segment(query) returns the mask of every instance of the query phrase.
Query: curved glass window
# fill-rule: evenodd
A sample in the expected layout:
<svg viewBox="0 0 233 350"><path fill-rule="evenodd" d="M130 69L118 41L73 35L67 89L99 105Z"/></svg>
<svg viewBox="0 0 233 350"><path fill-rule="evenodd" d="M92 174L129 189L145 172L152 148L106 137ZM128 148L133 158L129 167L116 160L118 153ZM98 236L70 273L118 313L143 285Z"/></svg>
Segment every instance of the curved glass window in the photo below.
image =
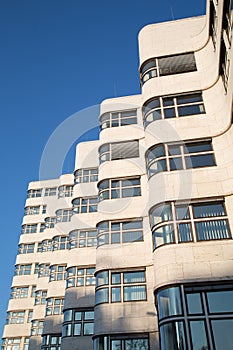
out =
<svg viewBox="0 0 233 350"><path fill-rule="evenodd" d="M50 264L48 263L41 263L43 264L38 264L37 269L38 278L45 277L49 276L50 268L49 270Z"/></svg>
<svg viewBox="0 0 233 350"><path fill-rule="evenodd" d="M159 324L161 346L161 350L173 349L194 350L206 349L217 350L225 349L229 350L232 348L233 336L232 330L233 322L233 285L224 283L216 285L212 284L204 285L190 285L176 286L161 290L157 293Z"/></svg>
<svg viewBox="0 0 233 350"><path fill-rule="evenodd" d="M67 268L66 281L66 288L73 287L91 286L95 285L95 276L94 278L95 267L92 266L88 267L79 267L73 266L75 267L71 267Z"/></svg>
<svg viewBox="0 0 233 350"><path fill-rule="evenodd" d="M84 183L94 182L98 181L98 168L87 168L83 169L78 169L78 170L74 172L75 182L75 184Z"/></svg>
<svg viewBox="0 0 233 350"><path fill-rule="evenodd" d="M66 278L66 265L51 265L50 267L49 282L55 281L59 281L67 279Z"/></svg>
<svg viewBox="0 0 233 350"><path fill-rule="evenodd" d="M142 301L147 299L146 291L146 287L145 270L141 271L129 271L125 272L101 271L96 274L96 294L95 292L96 300L96 305L102 303L106 303L110 302L113 303L117 302L121 302Z"/></svg>
<svg viewBox="0 0 233 350"><path fill-rule="evenodd" d="M133 158L139 157L139 144L138 140L134 141L121 142L111 143L105 144L99 147L99 158L100 164L106 161L110 161L122 159Z"/></svg>
<svg viewBox="0 0 233 350"><path fill-rule="evenodd" d="M64 186L60 186L58 189L58 198L67 197L71 197L73 194L73 185L62 185Z"/></svg>
<svg viewBox="0 0 233 350"><path fill-rule="evenodd" d="M193 93L160 97L156 97L144 103L142 110L143 114L144 125L145 127L152 122L158 120L163 119L176 118L193 115L201 114L205 113L204 102L203 104L202 93L198 92L197 93Z"/></svg>
<svg viewBox="0 0 233 350"><path fill-rule="evenodd" d="M140 70L141 80L142 85L147 81L152 78L164 76L195 71L197 70L196 65L194 53L190 52L191 53L185 53L167 56L149 59L143 63Z"/></svg>
<svg viewBox="0 0 233 350"><path fill-rule="evenodd" d="M198 168L203 167L212 166L216 165L214 157L214 153L211 141L202 141L198 142L190 142L179 144L178 143L170 144L156 145L149 149L146 153L147 172L149 178L154 175L160 172L165 171L171 171L194 168Z"/></svg>
<svg viewBox="0 0 233 350"><path fill-rule="evenodd" d="M33 224L28 224L22 225L22 232L20 233L25 234L30 234L37 233L38 225L37 223Z"/></svg>
<svg viewBox="0 0 233 350"><path fill-rule="evenodd" d="M162 245L170 243L181 243L193 241L204 241L222 239L230 239L231 237L227 215L223 201L216 202L198 203L178 203L172 202L156 206L150 210L150 218L153 240L153 248L155 249Z"/></svg>
<svg viewBox="0 0 233 350"><path fill-rule="evenodd" d="M19 244L18 249L18 254L23 254L34 253L34 248L35 244Z"/></svg>
<svg viewBox="0 0 233 350"><path fill-rule="evenodd" d="M96 246L96 235L97 231L95 230L74 230L69 233L69 249L80 248L88 247L92 247Z"/></svg>
<svg viewBox="0 0 233 350"><path fill-rule="evenodd" d="M73 213L75 214L79 214L88 213L97 212L97 206L98 198L96 197L85 197L81 198L77 198L72 201L73 207Z"/></svg>
<svg viewBox="0 0 233 350"><path fill-rule="evenodd" d="M41 197L42 195L42 188L38 189L31 189L27 191L27 198L34 198Z"/></svg>
<svg viewBox="0 0 233 350"><path fill-rule="evenodd" d="M108 128L114 127L125 126L133 124L137 124L137 112L136 108L131 110L122 111L116 112L110 112L102 114L99 119L101 130Z"/></svg>
<svg viewBox="0 0 233 350"><path fill-rule="evenodd" d="M45 252L52 251L53 249L53 242L54 241L50 240L46 239L48 240L43 240L42 242L38 243L37 253L38 252Z"/></svg>
<svg viewBox="0 0 233 350"><path fill-rule="evenodd" d="M46 219L45 217L44 224L43 222L40 226L40 232L44 232L44 230L48 228L48 229L53 228L54 228L54 227L56 223L56 217L47 217Z"/></svg>
<svg viewBox="0 0 233 350"><path fill-rule="evenodd" d="M97 246L108 244L126 243L133 242L143 241L143 228L142 219L137 220L127 221L118 222L120 221L106 221L99 223L97 227L98 231L97 242Z"/></svg>
<svg viewBox="0 0 233 350"><path fill-rule="evenodd" d="M103 200L121 198L132 197L137 196L141 196L141 192L140 179L139 177L135 178L130 178L118 179L104 180L100 182L98 186L99 190L99 201Z"/></svg>

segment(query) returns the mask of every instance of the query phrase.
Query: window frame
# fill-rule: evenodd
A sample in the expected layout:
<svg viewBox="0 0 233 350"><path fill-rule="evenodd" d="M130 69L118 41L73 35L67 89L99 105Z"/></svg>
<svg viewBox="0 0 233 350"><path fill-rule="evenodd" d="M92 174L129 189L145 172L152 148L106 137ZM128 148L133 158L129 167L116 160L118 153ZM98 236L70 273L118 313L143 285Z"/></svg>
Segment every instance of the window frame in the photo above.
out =
<svg viewBox="0 0 233 350"><path fill-rule="evenodd" d="M98 181L98 167L94 168L83 168L77 169L74 173L74 178L75 184L85 183L96 182Z"/></svg>
<svg viewBox="0 0 233 350"><path fill-rule="evenodd" d="M137 124L137 108L132 108L134 109L130 109L118 111L114 111L103 113L99 118L100 129L103 130L107 128L108 128L133 125ZM126 115L129 114L128 116Z"/></svg>
<svg viewBox="0 0 233 350"><path fill-rule="evenodd" d="M91 265L92 266L71 266L66 269L66 289L74 287L91 287L95 286L96 283L94 273L95 275L95 266Z"/></svg>
<svg viewBox="0 0 233 350"><path fill-rule="evenodd" d="M74 309L70 309L64 310L64 318L62 328L62 338L72 337L87 336L92 336L94 333L94 308L84 308L78 309L80 308L76 308ZM85 324L89 324L93 325L93 332L88 334L85 334ZM80 334L75 334L75 325L76 325L79 324L80 326ZM85 313L89 313L89 312L93 313L93 318L89 318L85 319ZM72 313L71 314L71 318L70 316L68 320L66 320L66 312ZM81 317L80 319L76 319L76 313L81 313Z"/></svg>
<svg viewBox="0 0 233 350"><path fill-rule="evenodd" d="M141 176L136 176L134 177L117 178L102 180L102 181L98 183L98 194L99 202L103 201L104 200L117 199L124 198L137 197L142 195L141 192ZM129 190L134 192L134 190L139 191L134 193L129 196L125 196L124 193L125 190ZM131 182L129 181L135 182L133 181L137 181L140 183L134 184L129 184L126 186L123 185L124 182ZM118 186L115 186L114 183L118 184ZM116 192L116 196L112 194Z"/></svg>
<svg viewBox="0 0 233 350"><path fill-rule="evenodd" d="M95 212L97 212L98 197L96 196L90 196L88 197L80 197L73 199L72 203L73 207L73 214L87 214ZM91 203L92 202L94 203Z"/></svg>

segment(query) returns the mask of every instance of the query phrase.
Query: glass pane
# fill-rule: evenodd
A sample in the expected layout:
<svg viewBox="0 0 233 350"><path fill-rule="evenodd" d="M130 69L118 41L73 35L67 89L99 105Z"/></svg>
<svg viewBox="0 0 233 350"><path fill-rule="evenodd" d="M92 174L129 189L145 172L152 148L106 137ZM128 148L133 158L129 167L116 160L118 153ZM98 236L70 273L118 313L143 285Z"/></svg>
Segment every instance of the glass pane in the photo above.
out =
<svg viewBox="0 0 233 350"><path fill-rule="evenodd" d="M82 316L82 313L78 311L76 311L74 315L74 319L75 321L80 320L81 320Z"/></svg>
<svg viewBox="0 0 233 350"><path fill-rule="evenodd" d="M165 156L165 150L163 145L159 145L161 146L157 146L152 149L150 149L146 156L146 157L148 161L149 162L154 159Z"/></svg>
<svg viewBox="0 0 233 350"><path fill-rule="evenodd" d="M173 235L174 229L173 225L166 225L154 230L153 233L154 249L161 245L171 243L175 242L174 241L174 237Z"/></svg>
<svg viewBox="0 0 233 350"><path fill-rule="evenodd" d="M112 233L111 238L111 242L112 244L116 244L120 243L120 234L118 233Z"/></svg>
<svg viewBox="0 0 233 350"><path fill-rule="evenodd" d="M209 166L214 166L215 164L213 154L205 154L201 155L194 155L189 157L185 157L186 168L193 168Z"/></svg>
<svg viewBox="0 0 233 350"><path fill-rule="evenodd" d="M148 176L150 177L160 172L166 171L167 169L166 160L164 159L160 159L162 160L153 161L155 162L151 163L148 169Z"/></svg>
<svg viewBox="0 0 233 350"><path fill-rule="evenodd" d="M186 116L200 114L205 112L203 104L195 104L197 105L192 105L188 106L178 107L178 112L179 116Z"/></svg>
<svg viewBox="0 0 233 350"><path fill-rule="evenodd" d="M176 170L181 170L183 169L183 165L182 158L180 157L176 157L174 158L170 158L169 161L170 165L170 169L171 171Z"/></svg>
<svg viewBox="0 0 233 350"><path fill-rule="evenodd" d="M125 345L125 350L147 350L149 349L148 340L146 339L127 339L124 341Z"/></svg>
<svg viewBox="0 0 233 350"><path fill-rule="evenodd" d="M195 226L198 240L207 240L222 239L226 239L231 237L230 234L227 220L215 220L211 221L197 222L196 221Z"/></svg>
<svg viewBox="0 0 233 350"><path fill-rule="evenodd" d="M81 324L77 323L75 324L74 325L74 335L81 335Z"/></svg>
<svg viewBox="0 0 233 350"><path fill-rule="evenodd" d="M84 335L90 335L94 334L94 323L84 323Z"/></svg>
<svg viewBox="0 0 233 350"><path fill-rule="evenodd" d="M130 231L126 232L123 232L122 235L122 243L130 242L143 241L143 232L141 231Z"/></svg>
<svg viewBox="0 0 233 350"><path fill-rule="evenodd" d="M206 292L207 296L209 311L211 313L226 313L233 312L233 290L228 290L230 291L220 291Z"/></svg>
<svg viewBox="0 0 233 350"><path fill-rule="evenodd" d="M115 288L111 288L111 302L120 302L121 300L121 292L120 294L121 288L119 287L113 287Z"/></svg>
<svg viewBox="0 0 233 350"><path fill-rule="evenodd" d="M181 206L176 206L176 216L177 220L189 219L188 218L190 217L188 207L188 205L179 205Z"/></svg>
<svg viewBox="0 0 233 350"><path fill-rule="evenodd" d="M233 327L233 319L228 319L230 320L213 320L211 321L213 333L213 336L215 344L215 349L218 350L232 350L233 338L233 331L232 333Z"/></svg>
<svg viewBox="0 0 233 350"><path fill-rule="evenodd" d="M202 94L200 93L195 93L197 94L192 94L177 96L177 104L193 103L196 102L202 101Z"/></svg>
<svg viewBox="0 0 233 350"><path fill-rule="evenodd" d="M165 108L164 111L164 115L165 119L170 118L172 118L176 116L175 109L176 108Z"/></svg>
<svg viewBox="0 0 233 350"><path fill-rule="evenodd" d="M191 226L191 224L187 223L181 223L183 224L178 224L178 234L179 242L185 242L192 241Z"/></svg>
<svg viewBox="0 0 233 350"><path fill-rule="evenodd" d="M181 315L182 313L181 299L180 295L180 291L179 287L171 287L173 288L168 288L160 291L157 296L158 300L159 319L170 316L175 315Z"/></svg>
<svg viewBox="0 0 233 350"><path fill-rule="evenodd" d="M126 272L123 274L124 278L123 277L124 283L128 283L143 282L145 281L145 272L143 271L138 271L134 272Z"/></svg>
<svg viewBox="0 0 233 350"><path fill-rule="evenodd" d="M199 293L189 293L191 294L186 294L187 303L188 311L189 314L201 314L203 313L202 308L201 297Z"/></svg>
<svg viewBox="0 0 233 350"><path fill-rule="evenodd" d="M108 288L104 288L97 290L95 294L96 300L96 304L107 302L108 302Z"/></svg>
<svg viewBox="0 0 233 350"><path fill-rule="evenodd" d="M112 273L111 278L111 283L114 284L120 284L121 280L121 274L119 273Z"/></svg>
<svg viewBox="0 0 233 350"><path fill-rule="evenodd" d="M172 215L171 208L170 204L163 204L165 205L160 205L158 206L152 211L151 216L152 222L152 226L159 224L159 223L172 220Z"/></svg>
<svg viewBox="0 0 233 350"><path fill-rule="evenodd" d="M210 141L206 142L201 142L191 143L185 144L184 151L186 153L195 153L207 151L212 151L212 145Z"/></svg>
<svg viewBox="0 0 233 350"><path fill-rule="evenodd" d="M72 310L66 310L68 311L64 311L64 322L71 321L72 319Z"/></svg>
<svg viewBox="0 0 233 350"><path fill-rule="evenodd" d="M123 295L124 301L147 300L146 299L146 287L144 286L131 286L129 287L123 287L123 291L124 297Z"/></svg>
<svg viewBox="0 0 233 350"><path fill-rule="evenodd" d="M128 197L140 196L141 195L141 191L139 187L137 188L126 188L122 189L122 196L123 198Z"/></svg>
<svg viewBox="0 0 233 350"><path fill-rule="evenodd" d="M131 229L142 228L142 220L138 221L134 221L124 222L122 224L122 229L124 230Z"/></svg>
<svg viewBox="0 0 233 350"><path fill-rule="evenodd" d="M205 204L197 204L193 205L193 210L195 219L196 218L199 218L214 217L227 215L225 213L224 207L222 203L207 203Z"/></svg>
<svg viewBox="0 0 233 350"><path fill-rule="evenodd" d="M96 277L96 284L97 288L99 286L108 284L108 271L102 271L104 272L99 272Z"/></svg>
<svg viewBox="0 0 233 350"><path fill-rule="evenodd" d="M170 349L175 350L187 350L186 346L184 330L183 323L181 322L175 322L173 323L169 323L160 327L160 328L161 350L166 350Z"/></svg>
<svg viewBox="0 0 233 350"><path fill-rule="evenodd" d="M122 350L121 344L121 340L111 340L111 350ZM105 350L104 348L103 350Z"/></svg>
<svg viewBox="0 0 233 350"><path fill-rule="evenodd" d="M174 105L174 99L172 97L169 97L161 99L163 100L163 106L170 106Z"/></svg>
<svg viewBox="0 0 233 350"><path fill-rule="evenodd" d="M192 349L194 350L198 350L202 349L207 350L209 349L206 332L204 321L192 321L191 323L190 321L190 326L192 345L193 346Z"/></svg>
<svg viewBox="0 0 233 350"><path fill-rule="evenodd" d="M84 315L84 319L87 320L93 320L94 318L94 311L86 311Z"/></svg>

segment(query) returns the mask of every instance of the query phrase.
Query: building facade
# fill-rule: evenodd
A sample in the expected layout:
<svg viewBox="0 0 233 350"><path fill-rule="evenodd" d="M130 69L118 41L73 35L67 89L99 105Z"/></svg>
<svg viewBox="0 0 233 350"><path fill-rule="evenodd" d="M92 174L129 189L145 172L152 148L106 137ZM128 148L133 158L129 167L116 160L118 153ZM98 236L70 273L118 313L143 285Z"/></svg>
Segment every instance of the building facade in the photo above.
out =
<svg viewBox="0 0 233 350"><path fill-rule="evenodd" d="M207 0L207 15L145 26L139 33L139 47L141 94L105 100L101 103L99 140L81 143L77 147L74 173L62 175L59 179L34 182L29 184L11 291L3 337L2 350L92 350L232 350L233 346L233 130L232 122L233 66L232 36L233 0Z"/></svg>

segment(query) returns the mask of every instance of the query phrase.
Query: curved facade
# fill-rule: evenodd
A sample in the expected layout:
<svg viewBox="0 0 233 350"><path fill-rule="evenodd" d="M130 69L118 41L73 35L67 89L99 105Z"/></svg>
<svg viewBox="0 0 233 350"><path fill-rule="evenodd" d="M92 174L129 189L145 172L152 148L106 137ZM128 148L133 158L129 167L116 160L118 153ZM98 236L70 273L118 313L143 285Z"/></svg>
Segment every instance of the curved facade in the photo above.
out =
<svg viewBox="0 0 233 350"><path fill-rule="evenodd" d="M233 130L232 126L233 90L232 39L233 3L229 0L221 1L207 0L207 15L145 26L139 33L139 46L141 94L110 99L102 102L99 116L100 140L81 143L77 147L74 173L62 175L60 179L35 182L29 184L12 286L3 338L2 350L57 350L61 349L100 350L232 350L233 309L232 305L233 289Z"/></svg>

